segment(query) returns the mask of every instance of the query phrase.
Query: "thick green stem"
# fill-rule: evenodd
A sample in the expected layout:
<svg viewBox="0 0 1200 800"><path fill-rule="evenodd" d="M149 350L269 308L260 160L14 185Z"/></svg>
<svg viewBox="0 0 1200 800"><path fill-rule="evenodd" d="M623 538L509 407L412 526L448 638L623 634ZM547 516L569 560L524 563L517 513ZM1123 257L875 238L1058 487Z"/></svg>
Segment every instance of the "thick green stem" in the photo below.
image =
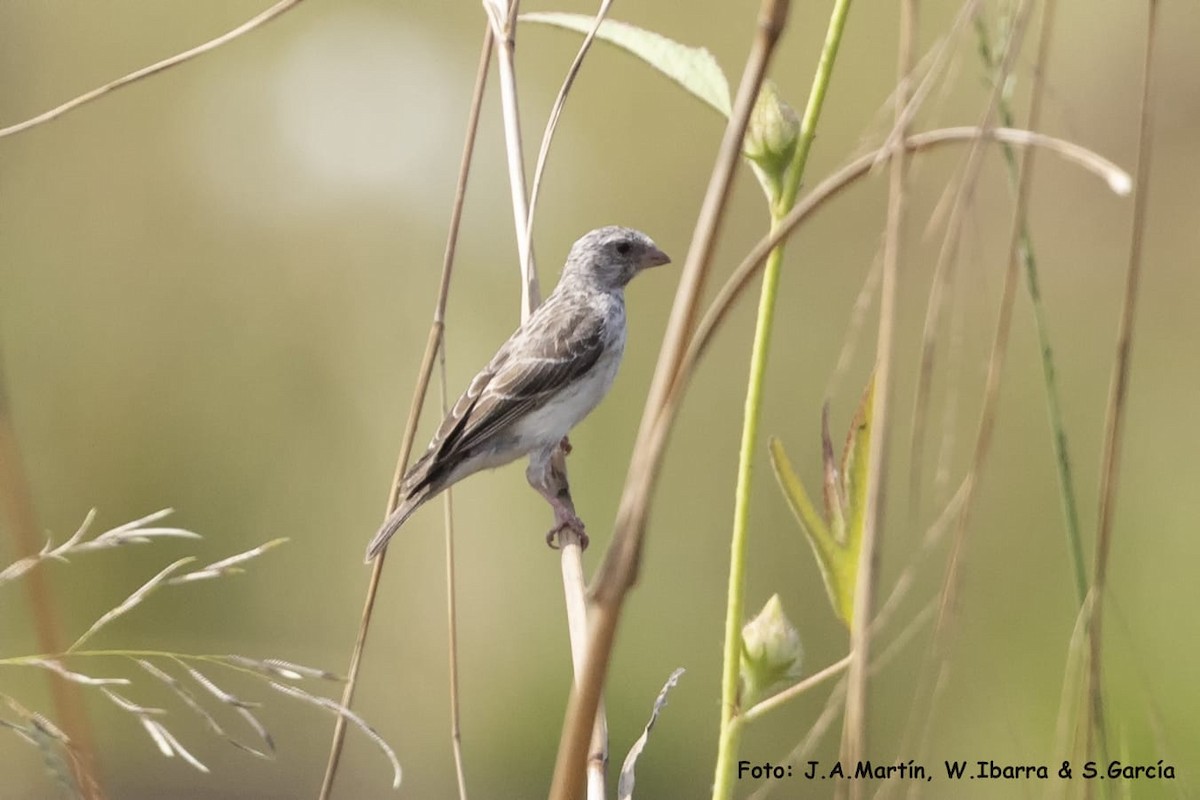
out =
<svg viewBox="0 0 1200 800"><path fill-rule="evenodd" d="M773 328L774 312L784 249L781 245L770 252L765 266L749 372L737 477L726 616L722 684L721 726L713 791L713 800L727 800L731 797L742 728L738 694L744 608L745 567L748 536L751 486L759 441L758 434L767 361ZM830 19L826 37L802 120L796 150L783 178L780 194L771 204L772 231L795 204L831 77L848 13L851 0L836 0Z"/></svg>

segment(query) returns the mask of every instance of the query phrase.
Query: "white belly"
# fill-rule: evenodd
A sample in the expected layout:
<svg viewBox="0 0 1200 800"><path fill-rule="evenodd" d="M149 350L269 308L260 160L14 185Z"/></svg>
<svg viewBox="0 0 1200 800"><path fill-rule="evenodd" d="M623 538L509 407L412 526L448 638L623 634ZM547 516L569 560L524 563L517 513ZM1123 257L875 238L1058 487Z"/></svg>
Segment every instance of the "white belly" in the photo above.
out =
<svg viewBox="0 0 1200 800"><path fill-rule="evenodd" d="M518 440L530 450L556 443L595 408L608 392L616 375L621 359L624 343L623 336L609 348L587 375L579 379L562 391L544 406L530 413L514 425L512 431Z"/></svg>

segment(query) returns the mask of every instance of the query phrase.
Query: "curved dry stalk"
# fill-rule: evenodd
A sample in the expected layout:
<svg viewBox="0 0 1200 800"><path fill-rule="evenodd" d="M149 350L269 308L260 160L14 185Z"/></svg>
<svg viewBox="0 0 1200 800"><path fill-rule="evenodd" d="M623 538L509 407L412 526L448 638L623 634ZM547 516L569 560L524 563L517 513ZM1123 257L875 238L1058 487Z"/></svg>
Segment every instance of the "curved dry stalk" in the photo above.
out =
<svg viewBox="0 0 1200 800"><path fill-rule="evenodd" d="M780 222L779 226L755 245L722 286L697 326L678 367L667 397L661 402L659 418L654 421L656 426L668 426L672 423L683 392L699 360L732 307L761 269L769 252L792 234L795 228L819 208L870 172L880 151L876 150L865 154L846 164L812 189ZM1023 147L1040 147L1084 168L1106 182L1116 194L1127 194L1131 180L1126 173L1110 161L1083 147L1061 139L1020 129L963 126L935 130L912 135L903 142L909 152L918 152L948 144L974 141L980 139L1004 142ZM669 431L663 430L655 436L662 438Z"/></svg>
<svg viewBox="0 0 1200 800"><path fill-rule="evenodd" d="M749 117L787 15L788 0L763 0L755 37L707 190L684 266L639 430L616 521L613 540L593 583L593 617L589 635L584 673L572 693L560 741L550 796L559 800L579 797L588 733L595 719L625 596L636 580L650 496L659 471L664 441L659 434L658 415L674 381L694 321L740 153Z"/></svg>
<svg viewBox="0 0 1200 800"><path fill-rule="evenodd" d="M492 49L492 36L490 28L485 28L475 86L469 113L464 145L434 313L411 404L385 511L385 519L398 504L402 476L411 452L420 415L431 377L437 352L441 346L445 324L444 320L465 192L478 126L483 95ZM375 559L369 580L363 610L340 706L350 709L356 687L361 662L386 555L386 549ZM330 752L319 795L320 800L329 800L345 740L347 719L340 715L336 718Z"/></svg>
<svg viewBox="0 0 1200 800"><path fill-rule="evenodd" d="M1088 717L1086 754L1090 759L1094 746L1093 735L1098 734L1101 750L1105 749L1103 706L1102 651L1103 596L1107 585L1107 573L1110 554L1132 349L1133 330L1141 273L1153 131L1153 61L1156 44L1158 1L1151 0L1148 4L1147 32L1145 44L1136 172L1137 180L1132 216L1132 231L1125 289L1117 333L1117 345L1109 393L1104 435L1103 457L1099 489L1099 504L1096 546L1092 585L1094 600L1089 627Z"/></svg>
<svg viewBox="0 0 1200 800"><path fill-rule="evenodd" d="M0 138L21 132L53 120L77 108L114 91L183 63L213 50L274 19L298 5L302 0L281 0L254 17L224 34L195 47L137 70L99 87L93 89L30 119L0 129Z"/></svg>
<svg viewBox="0 0 1200 800"><path fill-rule="evenodd" d="M531 240L534 217L549 149L568 94L600 27L608 13L613 0L602 0L591 28L586 35L564 79L553 106L544 131L535 167L529 201L529 210L525 233L526 239ZM527 265L525 270L531 270L533 265Z"/></svg>
<svg viewBox="0 0 1200 800"><path fill-rule="evenodd" d="M890 438L892 378L895 344L896 313L904 212L907 154L904 146L896 146L890 156L889 197L883 260L876 359L873 372L872 415L873 434L870 439L867 472L867 485L858 576L855 587L850 643L852 657L848 672L845 714L843 725L842 759L854 764L864 756L867 746L869 668L871 661L872 627L876 606L875 598L881 554L881 530L883 526ZM897 73L898 79L895 133L902 142L908 130L905 115L910 95L909 76L914 68L917 15L917 0L905 0L901 6ZM848 787L851 797L860 797L863 791L861 783L855 782Z"/></svg>

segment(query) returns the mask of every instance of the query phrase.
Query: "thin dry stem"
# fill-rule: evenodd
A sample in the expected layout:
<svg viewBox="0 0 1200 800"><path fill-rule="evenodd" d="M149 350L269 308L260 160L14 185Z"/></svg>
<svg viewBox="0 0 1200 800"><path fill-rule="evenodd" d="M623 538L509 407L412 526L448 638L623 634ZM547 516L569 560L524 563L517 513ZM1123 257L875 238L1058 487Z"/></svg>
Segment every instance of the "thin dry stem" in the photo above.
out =
<svg viewBox="0 0 1200 800"><path fill-rule="evenodd" d="M529 210L525 236L531 241L534 217L549 149L568 94L599 29L612 5L612 0L602 0L591 28L586 35L574 59L567 72L553 106L544 131L535 167L529 201Z"/></svg>
<svg viewBox="0 0 1200 800"><path fill-rule="evenodd" d="M985 382L979 426L969 470L964 481L964 495L955 527L953 541L940 597L931 655L938 668L939 679L927 701L912 709L925 720L924 741L929 738L938 703L948 681L949 665L947 659L950 626L956 614L968 524L973 504L975 490L981 480L990 451L998 412L999 392L1011 328L1012 316L1020 275L1020 243L1032 173L1031 153L1026 153L1022 159L1017 180L1017 194L1012 213L1003 288ZM1017 12L1003 66L998 78L998 86L1005 82L1014 59L1013 50L1027 24L1033 5L1027 0L1023 0ZM1029 118L1031 129L1039 120L1043 86L1042 73L1035 69L1035 80L1031 94ZM1045 66L1051 36L1044 26L1038 49L1037 65ZM1052 13L1053 0L1043 3L1043 14ZM999 94L994 91L992 100L998 102Z"/></svg>
<svg viewBox="0 0 1200 800"><path fill-rule="evenodd" d="M920 505L923 452L934 366L936 342L947 294L952 281L967 210L981 173L983 149L981 142L971 146L950 211L946 232L935 267L924 326L917 386L914 402L909 460L909 502L914 516L919 513ZM1007 80L1019 55L1031 8L1030 0L1022 0L1005 45L995 84L979 124L981 128L990 128L993 124Z"/></svg>
<svg viewBox="0 0 1200 800"><path fill-rule="evenodd" d="M421 411L428 388L437 352L442 343L445 314L464 197L474 146L492 47L491 29L487 26L484 33L474 91L468 117L466 134L437 297L432 321L388 497L385 518L393 511L398 503L403 472L410 456ZM340 705L349 710L353 699L364 649L387 550L375 559L369 580L363 610ZM346 734L346 719L339 714L335 722L330 752L319 796L320 800L327 800L331 795Z"/></svg>
<svg viewBox="0 0 1200 800"><path fill-rule="evenodd" d="M489 20L496 48L510 190L520 267L522 272L522 320L526 319L540 302L541 296L528 225L530 215L526 190L522 140L517 93L515 67L515 40L517 20L519 12L519 0L511 0L505 11L500 0L484 0L483 4Z"/></svg>
<svg viewBox="0 0 1200 800"><path fill-rule="evenodd" d="M595 20L565 78L544 131L534 181L534 195L526 206L522 142L513 63L519 0L511 0L503 18L498 0L483 0L494 34L501 43L498 54L507 155L522 277L522 322L526 321L541 301L532 248L533 208L551 141L567 95L611 2L603 0ZM577 682L583 669L584 649L588 631L586 591L582 561L582 541L575 531L568 528L557 533L574 675ZM587 796L592 800L602 800L606 795L606 770L608 758L607 726L602 704L596 713L587 765ZM563 477L564 489L568 487L565 451L560 446L552 456L554 473ZM568 493L564 500L574 513L573 503Z"/></svg>
<svg viewBox="0 0 1200 800"><path fill-rule="evenodd" d="M574 677L577 682L583 671L588 625L586 587L582 562L582 544L574 530L560 532L561 567ZM611 6L613 0L602 0L593 23L567 72L545 127L534 172L525 235L531 242L535 210L550 146L568 94L599 29ZM602 800L606 795L606 777L608 758L608 741L606 715L601 699L594 726L587 768L587 796L595 800ZM566 476L565 456L561 452L556 455L556 466L561 467L561 475ZM531 309L537 305L535 301L523 304ZM534 268L529 264L524 267L527 273Z"/></svg>
<svg viewBox="0 0 1200 800"><path fill-rule="evenodd" d="M839 675L849 667L853 659L853 655L847 655L838 661L753 706L742 713L742 724L748 724L773 710L779 708L818 685L835 676Z"/></svg>
<svg viewBox="0 0 1200 800"><path fill-rule="evenodd" d="M274 19L298 5L302 0L281 0L256 16L227 32L198 46L137 70L111 82L80 95L56 107L25 121L0 129L0 138L21 132L53 120L83 105L119 89L188 61L224 45Z"/></svg>
<svg viewBox="0 0 1200 800"><path fill-rule="evenodd" d="M896 309L904 213L907 153L904 147L898 143L891 155L889 183L889 202L885 237L872 408L873 431L869 444L867 484L860 561L854 599L854 613L850 639L852 656L848 674L841 758L848 763L857 763L867 750L869 669L872 644L872 623L875 613L878 567L880 562L891 423L892 368L895 348ZM909 76L914 68L917 15L917 0L906 0L901 4L896 115L897 142L902 143L907 134L904 117L910 93ZM861 797L862 783L852 782L848 787L851 797Z"/></svg>
<svg viewBox="0 0 1200 800"><path fill-rule="evenodd" d="M580 797L587 738L597 711L624 599L636 579L651 492L658 474L665 443L666 426L658 424L659 415L678 372L698 306L740 152L749 116L787 16L787 0L765 0L761 9L755 38L717 158L685 263L644 412L620 504L612 542L593 584L593 617L589 635L585 672L572 694L560 742L550 796L559 800Z"/></svg>
<svg viewBox="0 0 1200 800"><path fill-rule="evenodd" d="M1149 0L1143 70L1135 191L1132 215L1132 231L1124 297L1117 332L1117 343L1106 416L1100 484L1096 547L1092 581L1093 611L1089 627L1088 722L1086 755L1091 758L1095 743L1092 736L1098 735L1103 757L1104 734L1102 663L1104 598L1110 557L1130 370L1136 307L1143 264L1143 246L1145 231L1153 132L1153 62L1156 45L1158 0Z"/></svg>

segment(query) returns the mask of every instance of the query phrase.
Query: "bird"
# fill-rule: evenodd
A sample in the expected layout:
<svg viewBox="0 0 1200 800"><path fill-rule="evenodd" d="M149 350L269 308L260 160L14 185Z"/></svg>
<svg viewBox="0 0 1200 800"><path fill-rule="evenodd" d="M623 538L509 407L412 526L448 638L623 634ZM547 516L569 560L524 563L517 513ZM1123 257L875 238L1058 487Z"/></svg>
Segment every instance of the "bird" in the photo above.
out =
<svg viewBox="0 0 1200 800"><path fill-rule="evenodd" d="M561 445L568 451L567 433L598 405L613 384L627 342L624 290L629 281L644 270L670 263L670 259L645 233L626 227L608 226L589 231L572 245L556 288L500 348L459 397L438 428L425 452L402 476L398 504L369 543L366 562L377 558L397 531L419 507L455 483L482 470L502 466L529 454L526 476L531 486L550 503L556 521L547 538L549 544L564 527L574 529L586 541L582 521L575 515L563 472L554 465L554 452Z"/></svg>

